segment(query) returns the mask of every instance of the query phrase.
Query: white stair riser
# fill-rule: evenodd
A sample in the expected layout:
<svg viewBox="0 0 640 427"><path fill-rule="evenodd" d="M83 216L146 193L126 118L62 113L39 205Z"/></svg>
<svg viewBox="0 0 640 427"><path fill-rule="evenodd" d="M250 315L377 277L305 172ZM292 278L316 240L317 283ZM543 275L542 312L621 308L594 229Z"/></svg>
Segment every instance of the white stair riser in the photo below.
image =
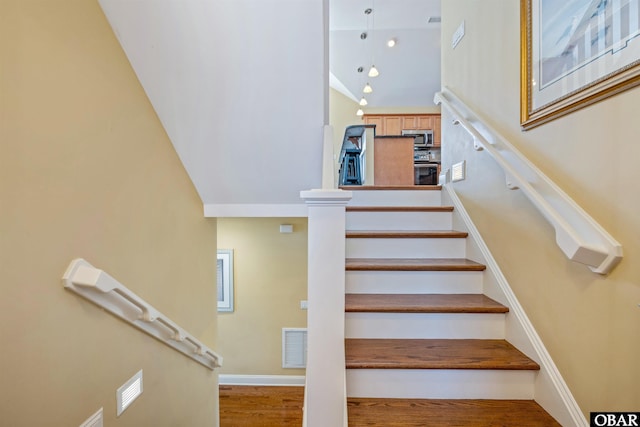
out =
<svg viewBox="0 0 640 427"><path fill-rule="evenodd" d="M346 256L352 258L464 258L466 254L466 240L462 238L346 238Z"/></svg>
<svg viewBox="0 0 640 427"><path fill-rule="evenodd" d="M352 397L448 399L534 399L534 382L536 371L482 370L448 370L362 369L347 369L347 396Z"/></svg>
<svg viewBox="0 0 640 427"><path fill-rule="evenodd" d="M452 212L346 212L346 230L452 230Z"/></svg>
<svg viewBox="0 0 640 427"><path fill-rule="evenodd" d="M372 313L347 312L346 317L345 332L346 338L355 338L434 339L505 339L505 315L501 313Z"/></svg>
<svg viewBox="0 0 640 427"><path fill-rule="evenodd" d="M352 199L349 203L350 206L441 206L441 191L434 191L386 190L362 190L360 191L354 191Z"/></svg>
<svg viewBox="0 0 640 427"><path fill-rule="evenodd" d="M482 279L483 273L476 271L346 271L346 293L420 294L443 293L483 293Z"/></svg>

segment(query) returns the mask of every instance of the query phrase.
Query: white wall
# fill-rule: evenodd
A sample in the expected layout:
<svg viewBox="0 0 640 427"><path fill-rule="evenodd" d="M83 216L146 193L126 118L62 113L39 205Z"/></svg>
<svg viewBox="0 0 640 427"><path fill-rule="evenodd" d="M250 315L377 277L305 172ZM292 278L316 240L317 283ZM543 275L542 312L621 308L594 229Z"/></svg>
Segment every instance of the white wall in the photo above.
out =
<svg viewBox="0 0 640 427"><path fill-rule="evenodd" d="M640 89L636 88L527 132L521 131L519 122L520 34L519 2L499 0L448 0L442 2L443 42L443 82L524 153L623 245L624 259L608 277L594 274L585 266L568 261L556 244L553 230L521 192L506 189L504 175L486 153L473 150L470 139L460 128L452 126L443 109L443 169L460 160L467 160L467 180L458 182L454 186L545 344L587 419L590 411L628 411L640 407L640 395L636 386L640 381L640 365L637 361L640 350L640 265L637 261L640 256L640 198L638 194L640 146L637 142L640 128L637 111L640 100ZM464 19L467 34L453 51L449 42L455 30Z"/></svg>
<svg viewBox="0 0 640 427"><path fill-rule="evenodd" d="M322 131L326 116L328 71L324 34L324 0L209 0L155 1L99 0L112 26L205 205L252 204L302 204L298 191L320 187ZM216 216L215 208L209 214Z"/></svg>

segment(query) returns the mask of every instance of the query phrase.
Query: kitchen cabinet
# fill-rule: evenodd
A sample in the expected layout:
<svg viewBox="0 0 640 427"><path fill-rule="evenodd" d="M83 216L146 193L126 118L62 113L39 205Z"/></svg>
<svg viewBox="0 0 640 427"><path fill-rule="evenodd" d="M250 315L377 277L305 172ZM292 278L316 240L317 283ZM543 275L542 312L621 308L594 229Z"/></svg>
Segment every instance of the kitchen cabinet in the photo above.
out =
<svg viewBox="0 0 640 427"><path fill-rule="evenodd" d="M434 125L433 123L434 139L434 147L441 147L441 116L439 115L433 117Z"/></svg>
<svg viewBox="0 0 640 427"><path fill-rule="evenodd" d="M420 129L433 129L433 117L430 115L420 115L416 116L403 116L403 125L402 129L409 129L413 130Z"/></svg>
<svg viewBox="0 0 640 427"><path fill-rule="evenodd" d="M437 147L441 146L441 118L440 114L377 114L373 115L364 115L363 120L365 124L376 124L376 135L385 136L401 135L402 130L409 130L422 129L433 130L434 134L434 145Z"/></svg>
<svg viewBox="0 0 640 427"><path fill-rule="evenodd" d="M376 135L385 135L384 130L383 118L379 115L370 115L372 116L366 115L368 116L363 116L364 123L367 124L376 125L376 129L375 131Z"/></svg>
<svg viewBox="0 0 640 427"><path fill-rule="evenodd" d="M401 135L403 127L403 116L384 116L383 121L384 135Z"/></svg>

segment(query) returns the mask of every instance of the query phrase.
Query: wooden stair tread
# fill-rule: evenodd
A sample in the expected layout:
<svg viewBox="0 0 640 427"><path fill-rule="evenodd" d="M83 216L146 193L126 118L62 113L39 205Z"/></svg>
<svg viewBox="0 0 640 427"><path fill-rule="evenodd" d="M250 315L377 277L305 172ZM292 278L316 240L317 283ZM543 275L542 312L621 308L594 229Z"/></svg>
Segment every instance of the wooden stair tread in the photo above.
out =
<svg viewBox="0 0 640 427"><path fill-rule="evenodd" d="M364 185L347 185L338 187L341 189L352 191L364 190L365 191L388 190L400 190L423 191L438 191L443 188L439 185L374 185L370 186Z"/></svg>
<svg viewBox="0 0 640 427"><path fill-rule="evenodd" d="M507 307L482 294L345 294L345 312L374 312L397 313L505 313L509 311Z"/></svg>
<svg viewBox="0 0 640 427"><path fill-rule="evenodd" d="M505 340L495 339L352 339L345 339L346 369L481 369L504 370L539 370L539 365L518 350Z"/></svg>
<svg viewBox="0 0 640 427"><path fill-rule="evenodd" d="M371 271L482 271L486 269L485 265L463 258L347 258L345 262L345 269L348 271L360 271L364 270Z"/></svg>
<svg viewBox="0 0 640 427"><path fill-rule="evenodd" d="M453 230L419 230L415 231L403 230L350 230L346 231L346 238L466 238L469 233Z"/></svg>
<svg viewBox="0 0 640 427"><path fill-rule="evenodd" d="M561 425L533 400L506 400L404 399L352 398L348 398L348 427L368 426L405 427L429 426L434 427L446 426L463 427L491 426L510 427L553 427Z"/></svg>
<svg viewBox="0 0 640 427"><path fill-rule="evenodd" d="M455 208L452 206L346 206L346 211L349 212L452 212Z"/></svg>

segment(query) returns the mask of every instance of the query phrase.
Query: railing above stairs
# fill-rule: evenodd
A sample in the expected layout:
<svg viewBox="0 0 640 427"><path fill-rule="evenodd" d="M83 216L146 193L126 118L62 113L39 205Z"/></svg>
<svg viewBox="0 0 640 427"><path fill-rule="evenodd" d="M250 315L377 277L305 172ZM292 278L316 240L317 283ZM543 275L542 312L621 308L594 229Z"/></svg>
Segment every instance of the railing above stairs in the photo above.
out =
<svg viewBox="0 0 640 427"><path fill-rule="evenodd" d="M554 228L556 235L556 243L570 260L587 265L594 273L607 274L619 263L622 257L622 246L598 223L590 216L570 197L500 134L485 122L448 89L444 88L442 92L436 93L434 101L450 112L453 117L454 124L460 125L473 137L475 150L484 150L491 155L505 173L508 187L512 189L520 189Z"/></svg>

